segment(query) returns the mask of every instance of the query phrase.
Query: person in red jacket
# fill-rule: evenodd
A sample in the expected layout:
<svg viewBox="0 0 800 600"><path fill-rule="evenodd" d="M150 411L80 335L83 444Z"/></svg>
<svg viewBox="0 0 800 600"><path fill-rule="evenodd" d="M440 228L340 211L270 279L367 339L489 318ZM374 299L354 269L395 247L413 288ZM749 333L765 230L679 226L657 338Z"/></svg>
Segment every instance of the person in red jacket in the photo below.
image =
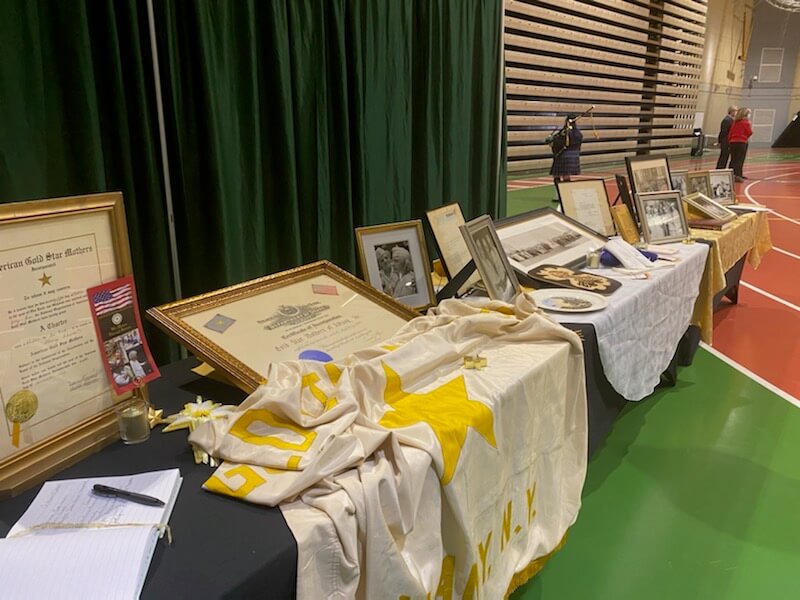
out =
<svg viewBox="0 0 800 600"><path fill-rule="evenodd" d="M728 135L728 139L730 150L730 167L733 169L736 181L741 182L746 179L743 175L743 168L748 146L748 141L752 134L752 129L750 118L752 113L749 108L743 107L737 111L735 116Z"/></svg>

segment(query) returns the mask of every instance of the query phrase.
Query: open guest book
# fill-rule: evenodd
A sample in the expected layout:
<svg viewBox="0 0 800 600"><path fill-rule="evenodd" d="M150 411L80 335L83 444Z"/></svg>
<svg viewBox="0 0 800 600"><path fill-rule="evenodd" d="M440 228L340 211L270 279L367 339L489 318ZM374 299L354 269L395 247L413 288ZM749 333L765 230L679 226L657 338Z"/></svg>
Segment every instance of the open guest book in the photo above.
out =
<svg viewBox="0 0 800 600"><path fill-rule="evenodd" d="M46 482L28 509L0 543L0 596L7 598L75 598L134 599L139 597L157 541L164 533L182 481L179 470L172 469L132 475ZM161 499L165 506L150 506L112 497L100 496L92 492L92 487L97 483Z"/></svg>

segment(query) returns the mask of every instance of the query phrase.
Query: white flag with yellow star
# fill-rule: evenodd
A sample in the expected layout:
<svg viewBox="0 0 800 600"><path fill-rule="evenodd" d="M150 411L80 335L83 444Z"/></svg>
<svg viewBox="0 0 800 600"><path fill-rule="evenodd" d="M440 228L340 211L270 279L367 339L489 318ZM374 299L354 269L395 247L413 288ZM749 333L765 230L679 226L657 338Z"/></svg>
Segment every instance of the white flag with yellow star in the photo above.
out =
<svg viewBox="0 0 800 600"><path fill-rule="evenodd" d="M415 319L384 345L360 352L335 365L301 361L272 365L268 381L227 417L206 423L191 434L190 441L225 461L205 484L206 489L258 503L280 506L298 544L298 598L409 598L502 597L512 586L532 575L561 542L577 515L586 466L587 420L582 348L578 337L537 311L525 295L513 306L490 302L481 307L454 300L443 302L432 315ZM466 361L467 356L487 361Z"/></svg>

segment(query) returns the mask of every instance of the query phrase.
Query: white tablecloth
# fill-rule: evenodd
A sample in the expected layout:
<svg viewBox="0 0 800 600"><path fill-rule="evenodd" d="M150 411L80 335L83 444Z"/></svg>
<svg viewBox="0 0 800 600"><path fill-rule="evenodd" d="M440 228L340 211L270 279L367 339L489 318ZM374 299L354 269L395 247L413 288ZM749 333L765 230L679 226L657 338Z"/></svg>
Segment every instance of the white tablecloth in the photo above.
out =
<svg viewBox="0 0 800 600"><path fill-rule="evenodd" d="M623 278L610 269L589 271L621 281L622 286L608 297L609 306L601 311L589 313L548 313L560 323L589 323L595 327L601 361L606 377L616 391L628 400L637 401L649 395L659 383L661 373L668 367L680 340L690 323L709 248L705 243L687 244L678 243L664 246L677 250L680 261L670 268L653 271L649 280L636 280Z"/></svg>

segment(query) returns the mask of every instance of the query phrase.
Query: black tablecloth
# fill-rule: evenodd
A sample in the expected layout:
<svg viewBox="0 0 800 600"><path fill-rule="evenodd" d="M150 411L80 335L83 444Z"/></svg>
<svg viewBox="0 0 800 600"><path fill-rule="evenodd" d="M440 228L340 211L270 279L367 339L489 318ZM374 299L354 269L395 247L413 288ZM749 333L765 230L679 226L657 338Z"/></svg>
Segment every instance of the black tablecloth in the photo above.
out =
<svg viewBox="0 0 800 600"><path fill-rule="evenodd" d="M184 479L170 522L174 543L169 547L164 539L158 542L141 598L268 598L272 599L293 598L295 594L297 554L296 543L279 509L259 506L203 491L200 486L214 471L206 465L195 465L185 430L162 434L159 425L146 443L130 446L117 442L57 475L54 479L118 475L178 467ZM162 378L149 385L151 401L166 414L177 412L184 403L193 401L196 394L224 403L237 404L245 395L236 389L195 375L189 369L199 363L194 359L187 359L162 368ZM40 485L15 498L0 502L0 536L5 536L33 499Z"/></svg>

